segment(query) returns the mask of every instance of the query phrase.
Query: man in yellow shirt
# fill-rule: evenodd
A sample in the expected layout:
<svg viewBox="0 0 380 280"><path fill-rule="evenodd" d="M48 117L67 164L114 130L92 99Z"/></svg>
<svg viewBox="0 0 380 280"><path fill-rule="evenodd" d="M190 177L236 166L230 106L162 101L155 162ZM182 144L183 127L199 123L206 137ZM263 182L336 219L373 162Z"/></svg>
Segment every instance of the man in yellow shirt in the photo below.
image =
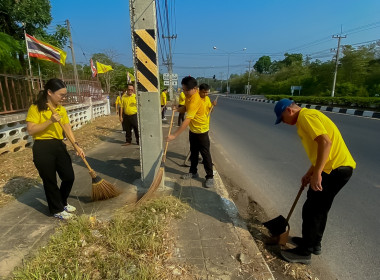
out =
<svg viewBox="0 0 380 280"><path fill-rule="evenodd" d="M195 78L189 76L184 78L181 83L184 92L186 96L185 106L178 109L179 112L187 112L186 118L184 121L174 134L172 134L167 137L167 141L172 141L179 135L189 126L190 130L189 132L190 148L191 153L190 157L191 165L188 173L181 176L182 179L187 179L199 177L197 170L199 152L202 155L204 168L206 173L205 187L209 188L214 186L213 171L213 165L210 150L210 141L208 133L209 129L208 112L206 108L205 100L201 98L198 91L197 82Z"/></svg>
<svg viewBox="0 0 380 280"><path fill-rule="evenodd" d="M199 86L199 91L200 97L204 99L205 100L206 108L208 112L208 121L210 121L210 116L212 108L217 105L217 100L214 100L212 103L208 95L210 92L210 86L207 84L204 83Z"/></svg>
<svg viewBox="0 0 380 280"><path fill-rule="evenodd" d="M120 92L117 97L115 102L115 106L116 114L119 115L120 108L121 102Z"/></svg>
<svg viewBox="0 0 380 280"><path fill-rule="evenodd" d="M184 107L185 105L186 96L185 95L183 91L182 90L179 96L179 99L178 108ZM182 126L181 125L184 120L185 112L180 112L178 118L178 126Z"/></svg>
<svg viewBox="0 0 380 280"><path fill-rule="evenodd" d="M290 125L296 125L298 134L301 140L308 157L311 162L311 166L301 180L302 186L309 186L306 200L303 206L302 215L303 222L302 227L302 237L293 237L292 241L298 246L295 248L280 252L284 259L290 262L297 262L308 264L311 262L311 253L319 255L321 252L321 243L327 220L328 213L332 205L334 198L349 180L356 166L356 163L350 153L337 127L328 117L318 110L302 108L295 104L292 100L286 99L281 99L275 106L274 110L277 117L276 124L283 122Z"/></svg>
<svg viewBox="0 0 380 280"><path fill-rule="evenodd" d="M131 144L132 140L132 133L131 131L133 128L136 140L138 146L139 144L139 134L138 130L137 111L137 103L136 96L134 92L134 84L128 84L127 89L127 94L121 98L121 106L120 121L123 125L123 129L125 130L126 138L126 142L122 146L127 146Z"/></svg>
<svg viewBox="0 0 380 280"><path fill-rule="evenodd" d="M160 97L161 103L161 108L162 120L166 120L165 114L166 110L167 98L167 89L165 88L162 92Z"/></svg>
<svg viewBox="0 0 380 280"><path fill-rule="evenodd" d="M120 118L121 112L121 100L123 96L126 96L126 92L123 92L121 96L119 94L117 97L115 103L115 107L116 113ZM122 129L121 133L125 133L125 129L122 123Z"/></svg>

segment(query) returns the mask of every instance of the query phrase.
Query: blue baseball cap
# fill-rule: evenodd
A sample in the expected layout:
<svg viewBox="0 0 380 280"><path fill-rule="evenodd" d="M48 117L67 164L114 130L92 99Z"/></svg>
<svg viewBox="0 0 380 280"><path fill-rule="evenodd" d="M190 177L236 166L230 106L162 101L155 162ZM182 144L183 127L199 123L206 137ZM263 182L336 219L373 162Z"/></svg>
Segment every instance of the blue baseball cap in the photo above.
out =
<svg viewBox="0 0 380 280"><path fill-rule="evenodd" d="M275 124L279 124L282 120L282 114L286 108L290 106L294 101L289 99L281 99L281 100L277 102L275 106L274 111L277 117Z"/></svg>

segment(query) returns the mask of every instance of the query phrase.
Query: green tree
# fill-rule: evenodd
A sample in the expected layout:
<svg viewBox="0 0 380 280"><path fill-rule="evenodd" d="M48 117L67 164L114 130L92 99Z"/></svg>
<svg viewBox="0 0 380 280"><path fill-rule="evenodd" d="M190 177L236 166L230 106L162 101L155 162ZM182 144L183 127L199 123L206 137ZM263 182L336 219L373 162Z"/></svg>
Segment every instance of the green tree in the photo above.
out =
<svg viewBox="0 0 380 280"><path fill-rule="evenodd" d="M17 72L21 70L21 65L18 59L17 58L17 54L20 50L21 48L18 41L17 41L10 36L2 32L0 32L0 73L9 72Z"/></svg>
<svg viewBox="0 0 380 280"><path fill-rule="evenodd" d="M294 54L284 53L285 59L282 61L284 65L288 67L294 65L298 65L302 64L303 60L303 55L301 54Z"/></svg>
<svg viewBox="0 0 380 280"><path fill-rule="evenodd" d="M264 73L269 73L272 62L271 63L271 58L268 56L263 56L258 59L258 60L254 65L253 67L257 72L261 74Z"/></svg>
<svg viewBox="0 0 380 280"><path fill-rule="evenodd" d="M52 21L50 0L1 0L0 5L0 32L6 33L14 39L19 42L19 48L15 47L13 50L17 55L22 67L26 68L25 57L26 48L24 38L24 28L27 33L53 45L58 47L62 47L66 43L68 32L64 26L58 25L54 34L50 35L45 30ZM1 61L4 64L8 64L12 62ZM17 68L12 71L21 70ZM36 64L33 59L32 64Z"/></svg>
<svg viewBox="0 0 380 280"><path fill-rule="evenodd" d="M375 59L375 50L374 45L366 47L366 46L355 49L351 46L347 45L344 46L342 51L344 56L340 59L341 66L338 73L338 81L343 82L348 82L359 86L360 85L364 84L367 73L369 62Z"/></svg>

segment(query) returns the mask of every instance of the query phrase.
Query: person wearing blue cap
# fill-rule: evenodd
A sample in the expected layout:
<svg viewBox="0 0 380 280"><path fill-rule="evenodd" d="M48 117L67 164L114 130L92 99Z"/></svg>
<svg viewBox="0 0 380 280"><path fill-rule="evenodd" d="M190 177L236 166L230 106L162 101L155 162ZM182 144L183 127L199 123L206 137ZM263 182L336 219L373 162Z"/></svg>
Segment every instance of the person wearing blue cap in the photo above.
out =
<svg viewBox="0 0 380 280"><path fill-rule="evenodd" d="M282 258L290 262L297 262L307 264L311 263L311 253L318 255L321 254L321 243L327 220L328 213L332 205L334 198L349 180L356 166L356 164L347 147L338 128L326 115L319 111L314 109L301 108L293 101L289 99L282 99L276 103L274 110L277 118L275 124L284 123L291 125L296 125L298 134L301 140L308 157L311 162L311 166L301 180L302 187L309 185L307 197L302 210L302 237L293 237L291 241L298 246L295 248L281 251Z"/></svg>

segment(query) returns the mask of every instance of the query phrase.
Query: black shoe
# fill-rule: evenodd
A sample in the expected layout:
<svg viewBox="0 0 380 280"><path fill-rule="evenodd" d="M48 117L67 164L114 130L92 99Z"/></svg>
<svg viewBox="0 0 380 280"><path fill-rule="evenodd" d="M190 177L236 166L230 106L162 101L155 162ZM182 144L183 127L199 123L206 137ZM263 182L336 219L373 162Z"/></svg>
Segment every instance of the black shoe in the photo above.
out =
<svg viewBox="0 0 380 280"><path fill-rule="evenodd" d="M310 264L311 262L311 253L301 247L297 247L293 249L284 250L280 252L283 258L287 261L291 263L295 263Z"/></svg>
<svg viewBox="0 0 380 280"><path fill-rule="evenodd" d="M315 255L320 255L321 253L321 245L317 245L313 247L308 247L307 250ZM302 246L303 244L303 239L300 237L292 237L291 241L296 245L298 246Z"/></svg>

